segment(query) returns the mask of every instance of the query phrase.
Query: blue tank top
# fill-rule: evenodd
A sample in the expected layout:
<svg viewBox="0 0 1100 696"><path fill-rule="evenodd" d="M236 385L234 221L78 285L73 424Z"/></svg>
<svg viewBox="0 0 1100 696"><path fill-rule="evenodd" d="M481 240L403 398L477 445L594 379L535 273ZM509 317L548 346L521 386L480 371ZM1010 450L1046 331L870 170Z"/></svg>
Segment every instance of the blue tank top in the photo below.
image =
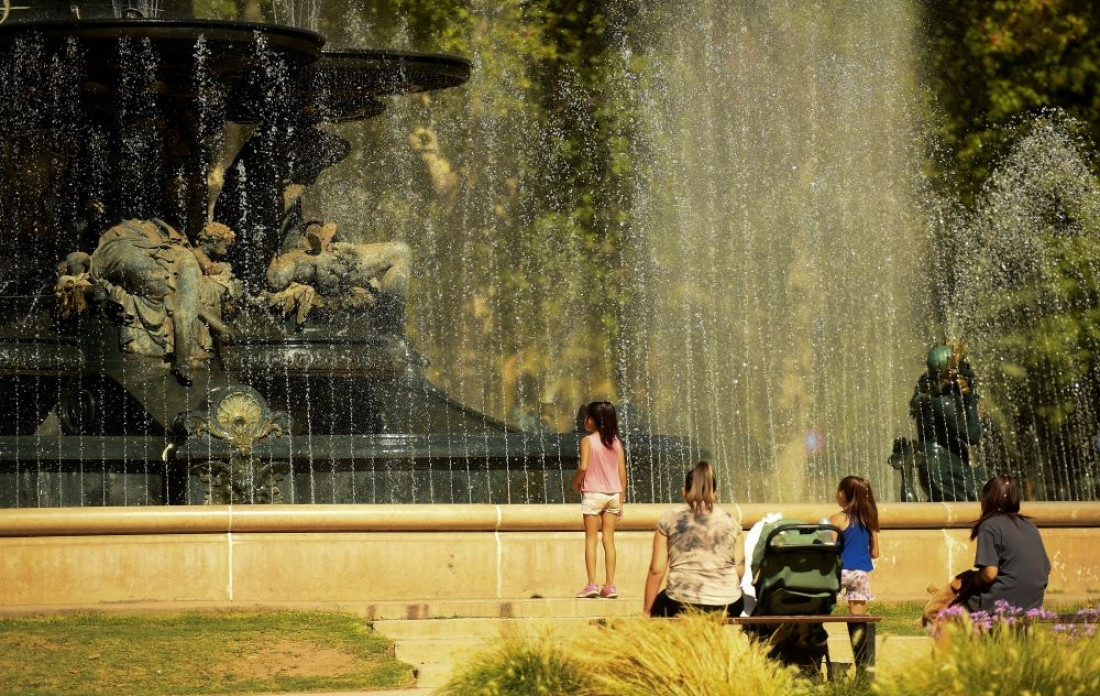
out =
<svg viewBox="0 0 1100 696"><path fill-rule="evenodd" d="M848 527L843 532L844 544L842 552L842 567L846 570L872 571L873 567L870 551L871 541L871 532L856 520L850 519Z"/></svg>

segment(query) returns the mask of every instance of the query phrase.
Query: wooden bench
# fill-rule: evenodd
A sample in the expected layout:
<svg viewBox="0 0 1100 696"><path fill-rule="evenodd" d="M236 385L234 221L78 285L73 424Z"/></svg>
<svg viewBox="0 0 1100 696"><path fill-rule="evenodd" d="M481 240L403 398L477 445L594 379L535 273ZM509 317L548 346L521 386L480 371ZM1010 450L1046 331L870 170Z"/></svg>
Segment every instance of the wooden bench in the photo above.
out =
<svg viewBox="0 0 1100 696"><path fill-rule="evenodd" d="M1024 619L1025 622L1048 624L1072 624L1076 625L1083 624L1100 624L1100 616L1094 615L1080 615L1076 613L1061 613L1052 618L1042 618Z"/></svg>
<svg viewBox="0 0 1100 696"><path fill-rule="evenodd" d="M850 615L836 614L834 615L805 615L771 616L727 617L724 623L742 625L771 625L794 624L835 623L858 624L874 624L882 621L883 616L865 615Z"/></svg>
<svg viewBox="0 0 1100 696"><path fill-rule="evenodd" d="M875 636L874 625L882 621L883 617L872 615L833 614L829 615L779 615L736 617L727 617L725 621L726 625L757 626L805 626L817 624L842 623L849 625L862 625L869 628L864 632L860 632L860 636L851 635L852 649L858 668L873 667L875 663ZM827 642L824 647L824 657L828 678L834 679L834 670L828 648ZM807 663L799 663L807 671L814 674L820 674L820 663L807 667Z"/></svg>

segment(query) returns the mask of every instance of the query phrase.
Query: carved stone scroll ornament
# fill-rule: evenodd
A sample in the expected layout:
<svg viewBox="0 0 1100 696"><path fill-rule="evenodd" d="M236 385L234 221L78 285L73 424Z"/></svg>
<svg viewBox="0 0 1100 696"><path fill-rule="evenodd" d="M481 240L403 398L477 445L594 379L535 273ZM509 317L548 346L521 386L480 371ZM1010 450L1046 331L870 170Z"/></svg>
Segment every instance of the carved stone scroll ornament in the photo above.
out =
<svg viewBox="0 0 1100 696"><path fill-rule="evenodd" d="M289 463L281 461L264 461L251 456L256 443L269 437L282 437L290 432L291 420L288 413L272 411L259 393L248 387L240 385L212 390L202 408L178 416L176 429L190 438L212 438L230 445L231 453L227 460L211 460L191 467L191 473L197 475L204 485L204 501L208 504L227 504L235 502L273 503L281 500L280 483L291 468Z"/></svg>
<svg viewBox="0 0 1100 696"><path fill-rule="evenodd" d="M284 461L260 462L250 458L231 457L229 461L215 460L192 466L190 470L203 484L203 503L209 505L227 505L235 503L282 503L281 484L290 469L289 463Z"/></svg>

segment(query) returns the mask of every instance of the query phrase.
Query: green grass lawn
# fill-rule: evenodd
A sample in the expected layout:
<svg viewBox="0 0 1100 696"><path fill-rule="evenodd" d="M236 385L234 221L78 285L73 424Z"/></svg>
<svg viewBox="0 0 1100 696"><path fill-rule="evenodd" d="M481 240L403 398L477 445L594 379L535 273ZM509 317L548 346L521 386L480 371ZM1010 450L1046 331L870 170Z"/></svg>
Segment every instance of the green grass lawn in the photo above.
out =
<svg viewBox="0 0 1100 696"><path fill-rule="evenodd" d="M412 667L394 659L391 641L374 634L363 620L346 614L306 612L270 612L266 613L197 613L167 616L131 616L85 615L38 618L0 619L0 694L106 694L129 693L170 694L215 694L410 687L414 681Z"/></svg>
<svg viewBox="0 0 1100 696"><path fill-rule="evenodd" d="M206 612L164 616L119 616L94 614L0 620L0 694L66 695L135 693L164 694L221 694L290 691L349 690L400 688L414 685L413 667L395 660L391 642L373 633L364 620L346 614L314 612ZM885 617L878 629L879 635L926 635L917 622L924 604L916 602L872 603L868 612ZM1047 608L1070 613L1080 607L1068 603ZM843 601L835 611L847 611Z"/></svg>
<svg viewBox="0 0 1100 696"><path fill-rule="evenodd" d="M869 602L867 613L884 617L882 622L878 624L877 633L882 634L915 636L926 635L926 630L918 624L925 604L916 602ZM841 599L833 613L842 614L847 613L847 603Z"/></svg>

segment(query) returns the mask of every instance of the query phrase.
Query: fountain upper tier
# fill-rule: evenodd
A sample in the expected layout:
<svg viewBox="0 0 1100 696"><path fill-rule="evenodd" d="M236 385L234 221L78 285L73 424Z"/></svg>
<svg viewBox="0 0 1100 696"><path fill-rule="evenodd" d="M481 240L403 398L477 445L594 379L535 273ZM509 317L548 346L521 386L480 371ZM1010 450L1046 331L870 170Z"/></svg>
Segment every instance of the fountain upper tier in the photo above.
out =
<svg viewBox="0 0 1100 696"><path fill-rule="evenodd" d="M91 20L51 20L0 24L0 44L20 41L41 41L53 49L73 41L80 51L87 78L85 89L108 108L117 100L120 81L126 77L119 68L120 42L139 48L149 42L159 62L154 90L175 98L190 98L199 90L194 69L198 47L203 46L205 69L226 86L227 119L250 124L262 116L265 57L276 58L296 74L291 92L304 107L315 112L317 121L342 121L369 118L385 109L377 97L413 93L458 86L469 79L471 62L459 56L382 50L347 49L323 51L324 38L315 32L279 25L213 20L149 20L95 19ZM324 108L317 107L319 95Z"/></svg>

